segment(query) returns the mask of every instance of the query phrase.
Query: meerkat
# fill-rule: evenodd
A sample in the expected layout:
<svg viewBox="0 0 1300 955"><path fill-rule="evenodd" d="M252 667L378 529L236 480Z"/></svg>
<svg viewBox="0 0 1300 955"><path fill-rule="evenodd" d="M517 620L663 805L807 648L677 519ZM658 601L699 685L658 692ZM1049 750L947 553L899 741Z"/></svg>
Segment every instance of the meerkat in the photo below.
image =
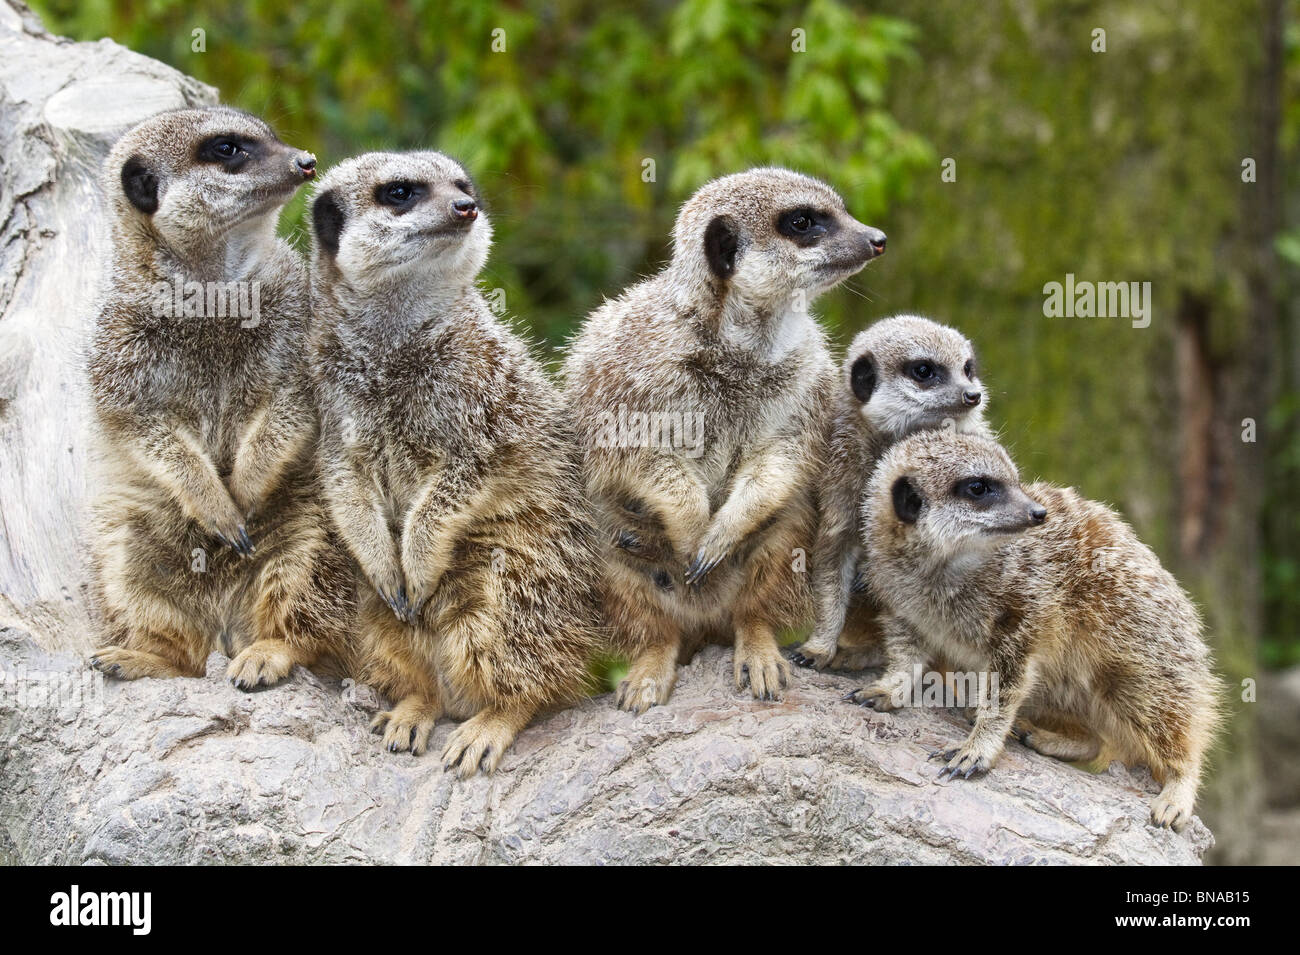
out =
<svg viewBox="0 0 1300 955"><path fill-rule="evenodd" d="M824 470L818 482L818 531L811 561L816 615L811 637L790 652L793 663L808 667L863 668L881 663L883 649L877 619L879 609L868 591L858 528L862 494L877 462L890 445L922 429L949 428L958 432L990 436L982 414L986 406L972 342L955 329L916 315L900 315L878 321L855 337L846 352L829 427Z"/></svg>
<svg viewBox="0 0 1300 955"><path fill-rule="evenodd" d="M817 296L857 272L885 250L885 234L850 217L839 194L820 181L784 169L760 168L710 181L685 203L675 223L673 256L665 269L592 312L573 341L562 372L584 455L584 474L606 538L606 608L616 647L631 659L629 672L616 693L616 706L638 713L669 700L677 670L704 638L734 642L733 671L738 690L748 684L754 698L780 699L789 679L789 667L779 650L775 630L807 620L811 602L804 564L815 524L813 486L819 477L818 451L835 374L823 333L808 308ZM694 442L676 440L674 427L694 420L703 430ZM634 415L643 426L639 431L613 426Z"/></svg>
<svg viewBox="0 0 1300 955"><path fill-rule="evenodd" d="M331 515L355 560L361 594L360 633L365 678L395 703L372 723L388 751L424 752L436 720L445 714L464 721L449 737L441 761L462 777L494 770L516 736L541 708L571 700L588 689L588 665L603 641L596 530L582 490L577 447L560 395L524 342L497 320L474 283L488 256L492 229L471 179L459 164L437 152L367 154L344 161L322 178L313 200L312 368L321 410L321 468Z"/></svg>
<svg viewBox="0 0 1300 955"><path fill-rule="evenodd" d="M348 667L348 637L343 625L352 598L346 556L329 534L311 457L316 430L305 351L307 306L306 270L299 256L274 233L279 210L296 189L315 174L315 157L281 142L264 121L235 109L216 107L164 112L140 123L115 143L106 162L103 183L112 225L111 269L88 355L96 465L92 572L106 643L91 657L91 666L119 679L202 675L209 652L222 649L231 659L226 676L242 690L277 682L297 664Z"/></svg>
<svg viewBox="0 0 1300 955"><path fill-rule="evenodd" d="M1039 482L1022 487L1015 465L999 443L983 437L929 430L905 439L887 452L871 480L862 515L871 589L883 608L888 665L879 681L850 695L855 702L883 711L902 705L916 666L937 655L959 667L998 676L997 692L978 701L973 730L959 747L931 755L945 760L940 775L968 777L991 769L1011 731L1037 752L1067 760L1091 761L1105 748L1128 764L1146 764L1163 788L1152 804L1152 823L1181 831L1191 819L1204 757L1220 722L1219 686L1195 606L1154 555L1113 510L1080 497L1076 491Z"/></svg>

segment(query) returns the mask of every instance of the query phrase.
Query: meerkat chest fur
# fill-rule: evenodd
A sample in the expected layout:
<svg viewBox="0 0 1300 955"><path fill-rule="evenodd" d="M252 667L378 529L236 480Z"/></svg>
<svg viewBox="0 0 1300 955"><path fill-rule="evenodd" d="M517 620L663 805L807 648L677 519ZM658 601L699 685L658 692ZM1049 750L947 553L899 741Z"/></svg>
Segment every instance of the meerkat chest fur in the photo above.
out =
<svg viewBox="0 0 1300 955"><path fill-rule="evenodd" d="M515 342L502 335L482 313L487 307L474 293L450 306L446 312L415 320L405 329L374 334L376 316L352 315L342 318L340 329L326 337L316 361L322 373L322 400L347 450L359 460L374 482L384 489L400 512L422 485L451 459L478 462L489 449L522 440L536 403L511 404L522 359ZM347 329L369 329L350 335Z"/></svg>

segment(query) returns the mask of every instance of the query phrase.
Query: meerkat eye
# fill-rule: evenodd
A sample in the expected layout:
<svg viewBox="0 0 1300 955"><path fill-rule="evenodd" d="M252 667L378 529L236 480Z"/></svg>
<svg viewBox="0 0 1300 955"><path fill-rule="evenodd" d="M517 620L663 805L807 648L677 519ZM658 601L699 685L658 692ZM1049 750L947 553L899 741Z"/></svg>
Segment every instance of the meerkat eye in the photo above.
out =
<svg viewBox="0 0 1300 955"><path fill-rule="evenodd" d="M379 204L391 207L400 212L404 211L415 203L423 194L423 187L415 183L401 180L381 184L376 190L375 197Z"/></svg>
<svg viewBox="0 0 1300 955"><path fill-rule="evenodd" d="M453 185L468 196L473 196L471 184L467 180L459 179L454 181Z"/></svg>
<svg viewBox="0 0 1300 955"><path fill-rule="evenodd" d="M975 375L975 364L973 359L968 359L964 365L963 372L966 378L973 379Z"/></svg>
<svg viewBox="0 0 1300 955"><path fill-rule="evenodd" d="M812 244L828 233L825 216L810 208L803 207L787 210L779 215L776 223L778 232L794 241L796 244L806 246Z"/></svg>
<svg viewBox="0 0 1300 955"><path fill-rule="evenodd" d="M198 157L201 161L228 164L241 156L246 160L248 156L248 152L243 143L237 139L229 136L218 136L209 139L202 143L199 149Z"/></svg>
<svg viewBox="0 0 1300 955"><path fill-rule="evenodd" d="M936 368L928 362L921 361L913 364L909 371L912 378L919 382L928 382L933 380L937 374Z"/></svg>
<svg viewBox="0 0 1300 955"><path fill-rule="evenodd" d="M1001 488L998 482L989 478L972 478L959 483L956 489L958 495L973 501L984 502L996 498Z"/></svg>

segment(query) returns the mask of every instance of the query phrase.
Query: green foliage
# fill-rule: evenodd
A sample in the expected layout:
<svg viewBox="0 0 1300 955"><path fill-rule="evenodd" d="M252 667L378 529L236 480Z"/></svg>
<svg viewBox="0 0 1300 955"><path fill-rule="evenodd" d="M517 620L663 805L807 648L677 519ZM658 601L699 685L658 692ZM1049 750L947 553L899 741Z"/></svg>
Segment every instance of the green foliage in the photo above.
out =
<svg viewBox="0 0 1300 955"><path fill-rule="evenodd" d="M892 69L915 59L913 30L904 20L870 15L837 0L812 0L802 9L745 0L692 0L627 7L589 0L541 2L310 0L289 7L263 0L239 4L169 0L46 0L36 5L53 29L85 40L109 36L218 87L225 100L270 118L286 141L318 151L323 165L368 148L437 148L461 157L475 175L494 210L496 245L485 281L505 289L507 306L553 346L602 298L663 262L675 209L703 180L759 162L792 166L834 180L861 219L874 221L905 196L912 176L935 161L927 144L895 121L884 105ZM286 217L287 228L300 234L301 197ZM847 320L846 294L830 305L834 321ZM206 30L206 52L191 51L195 28ZM795 28L804 31L807 52L793 53ZM643 181L646 160L654 160L654 181Z"/></svg>

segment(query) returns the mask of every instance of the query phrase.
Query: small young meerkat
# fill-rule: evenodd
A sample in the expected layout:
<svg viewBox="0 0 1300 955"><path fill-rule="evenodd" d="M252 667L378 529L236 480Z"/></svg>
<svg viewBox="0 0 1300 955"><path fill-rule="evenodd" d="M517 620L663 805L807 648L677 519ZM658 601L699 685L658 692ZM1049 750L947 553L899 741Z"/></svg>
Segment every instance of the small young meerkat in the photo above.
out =
<svg viewBox="0 0 1300 955"><path fill-rule="evenodd" d="M508 746L541 708L571 700L586 690L589 662L602 643L598 548L580 477L578 452L559 393L521 340L496 319L474 283L487 258L492 230L469 176L455 161L436 152L362 154L335 166L320 182L313 205L313 373L321 410L321 468L331 514L358 565L364 678L396 703L373 722L387 750L423 753L436 720L444 714L465 720L450 736L441 759L463 777L495 769Z"/></svg>
<svg viewBox="0 0 1300 955"><path fill-rule="evenodd" d="M839 195L824 183L787 170L762 167L706 183L683 207L675 224L673 257L665 269L592 312L573 343L564 367L565 389L585 453L585 476L607 536L606 605L616 644L632 661L615 702L634 713L668 701L677 668L705 638L734 642L734 680L757 698L779 699L790 675L775 638L778 627L799 625L810 616L810 589L799 557L811 546L815 525L813 490L834 373L825 338L809 309L812 301L885 251L885 234L850 217Z"/></svg>
<svg viewBox="0 0 1300 955"><path fill-rule="evenodd" d="M888 666L880 681L851 695L855 702L884 711L903 704L915 667L938 655L958 668L997 673L997 692L978 702L973 730L961 746L935 755L946 762L939 776L968 778L991 769L1011 731L1037 752L1067 760L1091 760L1105 747L1127 763L1147 765L1164 788L1152 804L1152 823L1182 830L1191 819L1204 758L1220 722L1220 690L1195 607L1173 578L1116 512L1068 490L1037 482L1024 487L1007 452L992 439L930 430L904 440L885 453L870 484L862 516L872 591L882 607Z"/></svg>
<svg viewBox="0 0 1300 955"><path fill-rule="evenodd" d="M103 185L112 226L111 269L88 355L94 419L93 584L107 641L91 658L92 666L119 678L202 675L207 656L218 648L233 657L226 674L241 689L277 682L296 664L330 662L347 670L348 636L344 624L352 598L346 556L329 534L314 468L315 421L306 357L307 274L299 256L274 233L279 210L297 188L314 175L315 157L281 142L264 122L238 110L216 107L165 112L140 123L117 141L106 162Z"/></svg>
<svg viewBox="0 0 1300 955"><path fill-rule="evenodd" d="M864 668L882 663L883 648L877 619L879 610L866 585L867 572L858 528L863 492L880 457L894 443L920 430L946 428L961 433L989 435L983 416L984 390L978 376L973 345L958 331L918 315L901 315L879 320L854 338L847 351L829 425L825 466L817 485L819 523L812 564L816 618L812 635L790 653L795 664L811 667Z"/></svg>

